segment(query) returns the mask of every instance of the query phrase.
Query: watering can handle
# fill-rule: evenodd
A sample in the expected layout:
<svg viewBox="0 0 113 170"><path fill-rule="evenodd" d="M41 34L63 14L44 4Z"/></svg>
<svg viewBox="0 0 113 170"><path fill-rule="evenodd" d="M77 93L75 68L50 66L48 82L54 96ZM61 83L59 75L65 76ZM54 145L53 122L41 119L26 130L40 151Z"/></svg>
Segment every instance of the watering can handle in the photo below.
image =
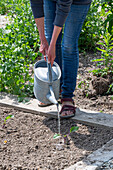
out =
<svg viewBox="0 0 113 170"><path fill-rule="evenodd" d="M48 63L48 58L46 54L47 68L48 66L49 79L50 86L52 83L52 70L51 63Z"/></svg>

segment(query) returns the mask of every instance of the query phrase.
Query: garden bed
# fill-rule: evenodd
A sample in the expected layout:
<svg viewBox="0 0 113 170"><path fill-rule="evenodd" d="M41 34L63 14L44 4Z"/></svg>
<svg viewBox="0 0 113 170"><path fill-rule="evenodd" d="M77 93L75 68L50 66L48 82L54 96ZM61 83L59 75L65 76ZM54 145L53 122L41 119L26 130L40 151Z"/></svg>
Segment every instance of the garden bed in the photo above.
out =
<svg viewBox="0 0 113 170"><path fill-rule="evenodd" d="M64 145L62 150L57 149L55 144L57 144L57 140L53 139L54 134L58 132L58 126L57 128L58 123L56 119L42 117L34 114L27 113L13 109L4 107L0 107L0 111L1 115L0 120L1 123L0 128L0 169L13 169L11 168L19 169L31 169L35 168L40 169L50 169L52 170L63 169L72 165L81 160L91 153L99 148L113 138L113 133L112 129L106 128L106 129L83 125L78 123L77 124L72 120L61 120L61 133L66 134L72 126L78 126L79 128L78 132L73 132L69 137L69 145ZM3 120L7 115L14 115L14 118L7 120L5 128L2 128Z"/></svg>
<svg viewBox="0 0 113 170"><path fill-rule="evenodd" d="M94 59L99 58L101 58L99 52L95 53L97 54L91 53L87 53L87 55L80 54L80 59L78 72L77 83L76 89L74 93L75 95L74 99L75 101L76 106L81 108L84 109L92 110L100 112L108 113L109 114L113 114L113 92L110 94L106 94L107 91L106 91L102 94L96 94L88 96L84 94L85 91L89 93L93 91L95 89L90 89L91 81L96 78L98 77L94 76L93 77L93 73L89 73L89 71L99 68L96 66L96 62L91 62L92 58ZM101 87L99 88L103 90L103 82L100 82L99 86L96 87ZM113 82L113 75L111 78ZM96 79L95 84L98 83ZM109 79L105 78L105 81ZM81 88L78 87L80 87L80 83L81 84ZM99 79L100 78L101 80L101 77L97 78ZM85 83L81 83L82 82L83 82Z"/></svg>

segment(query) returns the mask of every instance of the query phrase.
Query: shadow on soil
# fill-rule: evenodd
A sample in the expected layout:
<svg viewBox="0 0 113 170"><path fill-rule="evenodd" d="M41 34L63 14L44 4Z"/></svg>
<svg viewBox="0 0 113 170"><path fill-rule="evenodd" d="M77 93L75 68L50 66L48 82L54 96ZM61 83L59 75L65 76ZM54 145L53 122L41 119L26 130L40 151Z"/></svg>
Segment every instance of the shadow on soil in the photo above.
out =
<svg viewBox="0 0 113 170"><path fill-rule="evenodd" d="M81 124L76 123L75 121L71 120L67 119L69 120L61 120L61 134L68 134L71 127L75 126L79 126L79 130L76 132L71 133L69 136L69 141L72 141L77 148L82 149L88 151L94 151L101 147L105 144L110 140L113 138L113 133L112 129L108 128L102 128L90 126L88 124L88 126ZM58 123L57 119L51 118L45 118L43 122L53 133L58 133ZM68 147L71 147L71 145L68 145Z"/></svg>

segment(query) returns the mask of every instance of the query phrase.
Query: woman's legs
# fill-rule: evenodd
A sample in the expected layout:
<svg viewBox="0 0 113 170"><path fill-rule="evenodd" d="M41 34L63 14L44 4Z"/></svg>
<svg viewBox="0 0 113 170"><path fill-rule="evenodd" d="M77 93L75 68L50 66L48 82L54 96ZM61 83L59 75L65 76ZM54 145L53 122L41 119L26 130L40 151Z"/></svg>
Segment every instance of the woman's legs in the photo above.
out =
<svg viewBox="0 0 113 170"><path fill-rule="evenodd" d="M59 64L62 71L63 78L62 79L62 90L63 88L62 94L62 98L71 98L73 97L73 93L75 89L76 86L77 70L78 72L79 60L78 41L82 26L86 16L89 9L90 5L72 5L68 17L67 17L64 29L64 33L62 47L62 54L61 51L61 46L62 34L61 32L59 36L56 45L56 57L55 61ZM44 0L44 4L45 22L45 35L48 42L49 43L50 43L52 35L54 25L53 24L55 17L56 6L56 2L54 2L50 0ZM63 115L67 114L71 114L70 110L64 113L63 111ZM64 105L66 103L72 105L73 105L72 102L67 102L69 101L65 102L64 101ZM62 61L62 56L63 58L63 64Z"/></svg>
<svg viewBox="0 0 113 170"><path fill-rule="evenodd" d="M90 6L91 5L73 5L72 4L71 9L65 23L63 40L62 45L62 55L63 61L62 76L63 81L62 88L62 97L63 101L62 103L64 110L62 110L61 114L63 117L68 115L72 115L76 112L75 111L74 109L70 109L69 105L72 107L73 107L74 103L69 99L73 97L73 93L75 89L76 85L77 73L79 65L79 58L78 41L79 37L82 27L83 23L85 19Z"/></svg>
<svg viewBox="0 0 113 170"><path fill-rule="evenodd" d="M90 6L91 5L73 5L72 4L71 9L65 23L63 40L62 47L63 66L63 72L62 70L63 77L62 94L62 98L71 98L73 97L73 93L75 89L76 85L77 74L79 63L79 59L78 42L79 37L82 27L83 23L85 19Z"/></svg>

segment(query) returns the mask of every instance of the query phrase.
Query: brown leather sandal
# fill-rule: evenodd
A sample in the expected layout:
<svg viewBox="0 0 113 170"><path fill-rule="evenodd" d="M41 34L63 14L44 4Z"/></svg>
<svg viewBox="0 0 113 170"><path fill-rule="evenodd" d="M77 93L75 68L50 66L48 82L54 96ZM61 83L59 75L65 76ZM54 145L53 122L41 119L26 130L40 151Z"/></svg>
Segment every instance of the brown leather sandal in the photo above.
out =
<svg viewBox="0 0 113 170"><path fill-rule="evenodd" d="M67 119L75 116L76 111L76 107L75 106L64 104L66 105L63 105L61 110L60 113L60 118L65 119ZM73 99L69 98L63 98L62 100L61 98L61 103L65 102L66 101L71 101L74 105L74 103ZM70 111L73 113L71 115L61 116L62 112L64 112L65 111Z"/></svg>

